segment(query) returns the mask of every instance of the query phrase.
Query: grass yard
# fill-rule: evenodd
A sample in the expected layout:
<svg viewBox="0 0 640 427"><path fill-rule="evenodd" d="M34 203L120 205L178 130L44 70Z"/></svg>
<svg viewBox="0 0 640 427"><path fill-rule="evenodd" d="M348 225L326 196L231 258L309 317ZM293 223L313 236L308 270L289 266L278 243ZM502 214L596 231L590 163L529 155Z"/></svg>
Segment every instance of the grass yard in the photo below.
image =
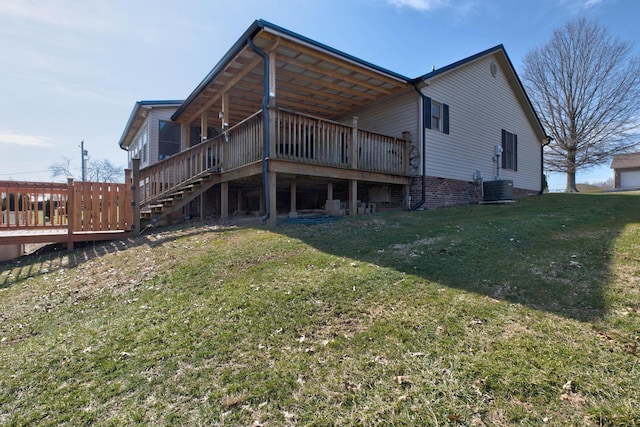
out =
<svg viewBox="0 0 640 427"><path fill-rule="evenodd" d="M0 425L239 425L243 426L344 425L457 425L476 426L539 425L640 426L640 194L614 194L550 194L507 205L467 206L420 212L400 212L353 218L317 225L280 225L273 230L257 224L231 226L197 223L168 228L137 239L24 258L17 262L0 264Z"/></svg>

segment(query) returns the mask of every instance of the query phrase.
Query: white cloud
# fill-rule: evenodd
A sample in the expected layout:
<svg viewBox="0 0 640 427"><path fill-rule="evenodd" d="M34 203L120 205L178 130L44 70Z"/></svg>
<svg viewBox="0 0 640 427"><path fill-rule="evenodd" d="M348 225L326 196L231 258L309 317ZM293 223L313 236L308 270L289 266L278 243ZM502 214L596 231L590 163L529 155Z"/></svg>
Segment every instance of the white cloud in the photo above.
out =
<svg viewBox="0 0 640 427"><path fill-rule="evenodd" d="M60 84L54 84L51 88L52 91L63 96L72 98L94 100L103 100L104 96L93 90L89 90L77 88L74 88Z"/></svg>
<svg viewBox="0 0 640 427"><path fill-rule="evenodd" d="M388 0L390 4L391 4L397 7L407 7L415 9L421 11L430 11L442 7L449 5L449 0Z"/></svg>
<svg viewBox="0 0 640 427"><path fill-rule="evenodd" d="M598 5L598 4L603 3L604 0L583 0L578 3L582 3L582 5L586 8L587 8Z"/></svg>
<svg viewBox="0 0 640 427"><path fill-rule="evenodd" d="M602 4L607 0L562 0L561 3L565 5L571 10L575 12L579 12Z"/></svg>
<svg viewBox="0 0 640 427"><path fill-rule="evenodd" d="M50 138L42 136L32 135L23 134L0 129L0 144L10 145L14 145L26 147L48 147L53 145L49 142Z"/></svg>

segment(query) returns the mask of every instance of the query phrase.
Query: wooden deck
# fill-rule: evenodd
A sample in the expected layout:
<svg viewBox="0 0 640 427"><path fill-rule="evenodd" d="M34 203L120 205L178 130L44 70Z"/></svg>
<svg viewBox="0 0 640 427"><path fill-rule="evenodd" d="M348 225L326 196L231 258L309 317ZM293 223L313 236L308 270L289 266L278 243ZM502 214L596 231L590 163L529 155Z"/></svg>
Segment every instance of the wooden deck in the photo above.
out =
<svg viewBox="0 0 640 427"><path fill-rule="evenodd" d="M131 236L133 232L124 230L102 231L78 232L69 234L68 228L52 228L50 229L26 229L4 230L0 231L0 245L28 244L37 243L71 243L110 240L127 238Z"/></svg>
<svg viewBox="0 0 640 427"><path fill-rule="evenodd" d="M139 228L139 214L131 170L125 172L125 184L90 182L75 182L71 179L66 183L0 181L0 192L2 207L0 222L0 245L9 245L39 243L65 243L70 250L76 242L111 240L126 238Z"/></svg>
<svg viewBox="0 0 640 427"><path fill-rule="evenodd" d="M328 176L344 179L369 179L375 182L397 184L406 183L409 172L409 140L358 129L356 116L347 124L275 108L269 112L271 135L268 156L265 156L263 144L264 113L260 110L215 137L140 170L140 205L147 206L192 185L213 174L219 175L217 182L229 181L260 172L260 163L267 157L270 162L270 169L275 172L315 176Z"/></svg>

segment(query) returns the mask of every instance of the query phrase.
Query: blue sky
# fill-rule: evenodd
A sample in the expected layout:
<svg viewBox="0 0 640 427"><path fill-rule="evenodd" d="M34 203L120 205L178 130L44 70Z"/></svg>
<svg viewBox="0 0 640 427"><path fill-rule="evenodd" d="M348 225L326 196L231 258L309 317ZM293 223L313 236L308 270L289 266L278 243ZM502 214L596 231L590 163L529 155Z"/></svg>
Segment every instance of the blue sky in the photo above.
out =
<svg viewBox="0 0 640 427"><path fill-rule="evenodd" d="M180 0L0 0L0 179L31 180L51 180L48 165L65 157L73 159L73 166L80 167L80 141L84 140L91 159L107 158L117 165L126 165L126 153L119 148L118 142L134 104L137 100L184 99L255 19L261 18L360 58L409 77L414 77L502 43L519 73L525 53L548 42L554 28L562 26L567 20L582 16L596 20L622 39L636 42L635 54L640 55L638 20L640 16L640 0L410 0ZM612 176L612 171L606 166L578 174L578 181L601 181ZM564 188L564 176L558 176L551 179L551 188Z"/></svg>

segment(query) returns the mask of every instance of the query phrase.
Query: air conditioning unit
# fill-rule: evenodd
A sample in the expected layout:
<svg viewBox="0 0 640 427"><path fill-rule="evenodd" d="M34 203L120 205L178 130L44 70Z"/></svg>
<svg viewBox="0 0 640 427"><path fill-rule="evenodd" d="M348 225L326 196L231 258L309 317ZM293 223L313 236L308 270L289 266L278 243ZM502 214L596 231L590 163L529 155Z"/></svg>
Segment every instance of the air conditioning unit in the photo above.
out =
<svg viewBox="0 0 640 427"><path fill-rule="evenodd" d="M483 181L483 202L492 202L513 201L515 198L514 193L513 180L496 180L492 181Z"/></svg>

